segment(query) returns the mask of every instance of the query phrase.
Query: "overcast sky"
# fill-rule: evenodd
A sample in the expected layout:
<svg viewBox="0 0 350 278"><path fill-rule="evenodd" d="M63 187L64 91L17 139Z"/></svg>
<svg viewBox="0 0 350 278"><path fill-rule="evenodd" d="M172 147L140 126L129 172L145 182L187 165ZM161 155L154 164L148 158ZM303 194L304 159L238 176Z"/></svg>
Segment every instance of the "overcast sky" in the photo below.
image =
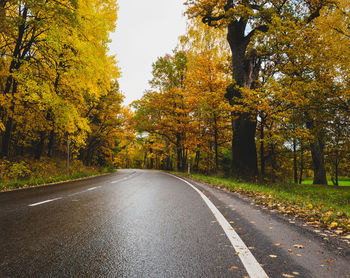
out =
<svg viewBox="0 0 350 278"><path fill-rule="evenodd" d="M186 20L183 16L184 8L183 4L184 0L118 0L119 7L119 11L116 32L111 35L110 53L116 56L123 75L119 80L122 92L125 96L124 104L129 104L134 100L141 98L144 91L149 88L148 82L151 78L152 63L159 57L171 52L176 46L178 41L178 37L185 33L185 28Z"/></svg>

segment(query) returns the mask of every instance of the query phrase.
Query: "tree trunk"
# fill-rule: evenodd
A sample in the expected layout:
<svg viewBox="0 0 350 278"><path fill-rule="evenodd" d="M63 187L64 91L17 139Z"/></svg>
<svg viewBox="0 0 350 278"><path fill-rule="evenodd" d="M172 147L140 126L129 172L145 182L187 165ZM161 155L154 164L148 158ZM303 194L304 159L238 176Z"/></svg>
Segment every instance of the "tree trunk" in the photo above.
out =
<svg viewBox="0 0 350 278"><path fill-rule="evenodd" d="M327 182L325 166L324 157L324 140L323 131L317 131L315 132L314 120L310 119L308 114L307 116L309 118L306 123L307 128L309 129L314 136L314 140L310 143L310 147L311 151L313 166L314 173L314 177L313 184L320 184L325 185L329 184Z"/></svg>
<svg viewBox="0 0 350 278"><path fill-rule="evenodd" d="M303 143L304 142L300 141L300 167L299 180L299 184L302 184L303 178L304 162L304 150Z"/></svg>
<svg viewBox="0 0 350 278"><path fill-rule="evenodd" d="M293 138L293 163L294 183L297 184L298 184L298 177L297 160L297 147L296 140L297 139Z"/></svg>
<svg viewBox="0 0 350 278"><path fill-rule="evenodd" d="M315 141L310 144L311 151L313 164L314 174L313 184L322 184L327 185L327 181L325 168L324 159L324 145L319 138L316 138Z"/></svg>
<svg viewBox="0 0 350 278"><path fill-rule="evenodd" d="M1 157L8 157L9 155L9 150L11 137L11 133L13 124L13 120L10 116L7 121L5 127L5 131L3 135L2 142L2 146Z"/></svg>
<svg viewBox="0 0 350 278"><path fill-rule="evenodd" d="M181 138L179 134L177 136L176 146L177 154L177 171L178 171L182 172L183 170L182 159L183 161L182 153Z"/></svg>
<svg viewBox="0 0 350 278"><path fill-rule="evenodd" d="M265 136L264 131L264 121L263 117L261 117L260 132L260 140L261 138L260 145L260 170L261 178L263 179L265 175L265 153L264 136Z"/></svg>
<svg viewBox="0 0 350 278"><path fill-rule="evenodd" d="M194 171L197 172L199 171L200 153L200 151L196 151L196 153L194 165Z"/></svg>
<svg viewBox="0 0 350 278"><path fill-rule="evenodd" d="M154 167L154 162L153 153L153 149L151 148L149 148L150 154L150 169L153 169Z"/></svg>
<svg viewBox="0 0 350 278"><path fill-rule="evenodd" d="M338 176L338 166L339 162L338 164L338 159L336 159L335 170L335 183L336 181L335 185L338 186L339 185Z"/></svg>
<svg viewBox="0 0 350 278"><path fill-rule="evenodd" d="M146 169L147 167L147 149L144 154L143 169Z"/></svg>
<svg viewBox="0 0 350 278"><path fill-rule="evenodd" d="M23 48L23 40L26 29L26 23L27 19L28 9L27 5L25 4L23 9L23 13L18 15L22 17L23 22L24 23L18 26L18 31L16 40L16 44L12 54L12 59L9 70L9 74L10 74L7 78L5 88L3 93L6 95L10 93L12 86L12 101L11 99L12 104L10 109L13 115L15 103L14 100L14 96L17 91L17 84L16 80L12 77L12 73L20 68L22 62L20 58L25 55L30 48L33 42L31 40L26 47L21 54L21 48ZM0 157L8 156L10 147L11 140L11 136L13 125L14 120L12 115L10 115L7 120L5 127L5 131L2 140L2 149Z"/></svg>
<svg viewBox="0 0 350 278"><path fill-rule="evenodd" d="M240 90L236 88L236 86L250 89L254 87L254 83L258 78L260 67L260 62L257 62L256 54L253 50L247 58L246 53L247 47L250 41L250 37L245 36L245 30L248 22L242 18L241 20L230 23L228 27L228 33L227 38L231 49L232 55L233 77L235 84L231 84L227 89L226 97L232 105L239 104L236 101L242 98ZM232 171L233 175L246 179L257 177L258 172L257 163L257 155L255 141L255 135L257 123L256 115L245 113L235 113L233 116L233 125L232 154Z"/></svg>

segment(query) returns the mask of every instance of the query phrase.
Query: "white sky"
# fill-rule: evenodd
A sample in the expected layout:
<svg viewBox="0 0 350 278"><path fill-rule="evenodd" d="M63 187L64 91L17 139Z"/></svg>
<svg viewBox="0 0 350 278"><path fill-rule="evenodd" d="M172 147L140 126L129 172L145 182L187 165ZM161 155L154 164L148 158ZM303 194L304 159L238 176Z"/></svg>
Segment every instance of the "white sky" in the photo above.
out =
<svg viewBox="0 0 350 278"><path fill-rule="evenodd" d="M151 78L152 64L157 58L171 53L178 43L178 37L185 33L186 18L182 15L185 9L183 5L184 0L118 0L119 8L118 18L116 32L111 35L110 54L115 55L122 72L122 76L119 80L121 90L125 97L124 103L129 104L133 101L142 97L144 91L149 88L148 82Z"/></svg>

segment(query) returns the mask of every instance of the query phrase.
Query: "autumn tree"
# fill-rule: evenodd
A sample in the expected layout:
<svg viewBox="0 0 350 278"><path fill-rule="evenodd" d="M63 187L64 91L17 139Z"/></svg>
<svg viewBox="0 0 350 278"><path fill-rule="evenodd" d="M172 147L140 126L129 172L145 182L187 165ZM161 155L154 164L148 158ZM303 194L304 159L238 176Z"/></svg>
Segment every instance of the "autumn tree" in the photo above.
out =
<svg viewBox="0 0 350 278"><path fill-rule="evenodd" d="M259 76L261 64L261 60L257 51L253 49L256 34L263 32L268 36L269 26L274 18L290 19L307 24L320 15L320 11L329 1L322 1L239 1L225 0L217 1L189 0L185 2L188 7L187 14L191 17L201 17L203 22L210 26L223 28L227 28L227 39L231 48L233 73L233 83L228 87L226 96L232 105L241 100L242 98L241 88L254 89ZM257 175L257 157L255 141L256 119L256 114L243 112L243 113L236 112L233 128L233 139L232 143L233 163L233 174L243 177L249 177Z"/></svg>
<svg viewBox="0 0 350 278"><path fill-rule="evenodd" d="M192 131L192 137L191 147L195 153L195 169L198 170L201 160L201 154L205 154L206 168L208 172L213 170L217 173L219 166L220 148L230 141L230 127L231 121L229 104L223 100L227 85L230 84L231 71L228 65L229 56L227 50L229 45L225 45L223 30L210 28L199 20L193 20L188 23L187 33L180 39L182 48L186 51L188 58L188 68L185 80L185 87L189 96L188 101L195 103L192 118L195 127ZM213 161L214 167L210 165Z"/></svg>
<svg viewBox="0 0 350 278"><path fill-rule="evenodd" d="M119 108L121 100L119 93L112 96L112 81L119 77L119 71L112 56L108 55L109 32L114 31L117 8L115 1L109 0L97 1L93 0L83 1L29 1L1 1L0 16L1 23L0 58L1 70L0 85L1 93L0 98L1 102L0 113L1 156L11 158L17 155L32 154L37 160L43 155L46 148L48 156L65 152L65 142L69 138L74 153L78 154L80 150L86 146L86 140L99 128L95 125L113 122L114 114ZM92 107L103 109L102 101L112 104L110 111L95 111ZM102 115L106 119L103 123L95 120ZM93 110L94 117L88 113L89 109Z"/></svg>

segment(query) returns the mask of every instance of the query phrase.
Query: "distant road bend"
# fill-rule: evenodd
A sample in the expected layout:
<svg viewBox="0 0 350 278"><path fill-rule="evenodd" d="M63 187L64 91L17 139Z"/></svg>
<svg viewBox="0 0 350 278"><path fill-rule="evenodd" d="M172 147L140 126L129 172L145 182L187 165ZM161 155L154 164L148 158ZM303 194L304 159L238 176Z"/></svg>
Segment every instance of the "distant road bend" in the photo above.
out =
<svg viewBox="0 0 350 278"><path fill-rule="evenodd" d="M0 277L190 277L250 277L254 278L271 277L290 277L343 278L350 277L350 248L336 244L336 240L329 241L324 238L328 235L318 236L311 228L259 207L246 198L233 193L229 193L191 180L178 177L164 172L140 170L121 170L117 173L85 180L44 187L0 193Z"/></svg>

